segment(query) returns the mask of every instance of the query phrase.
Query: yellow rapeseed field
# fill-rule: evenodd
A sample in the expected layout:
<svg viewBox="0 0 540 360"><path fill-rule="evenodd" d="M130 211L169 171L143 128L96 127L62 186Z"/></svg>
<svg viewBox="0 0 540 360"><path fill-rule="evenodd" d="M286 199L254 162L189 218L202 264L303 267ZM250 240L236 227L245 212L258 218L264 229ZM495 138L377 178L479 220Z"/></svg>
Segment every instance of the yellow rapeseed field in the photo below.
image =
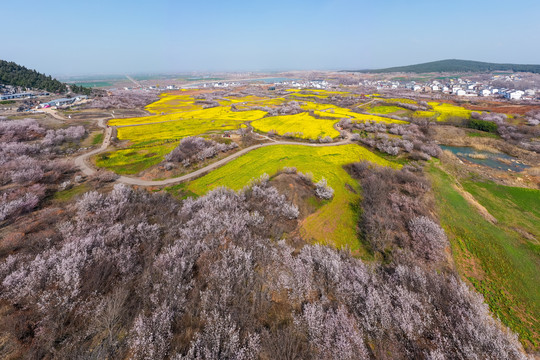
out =
<svg viewBox="0 0 540 360"><path fill-rule="evenodd" d="M339 120L317 119L305 112L294 115L287 115L271 117L267 117L262 119L256 120L251 123L254 129L264 132L268 132L272 130L276 131L279 135L292 134L296 137L307 139L316 139L328 136L335 138L341 134L333 128L334 124Z"/></svg>
<svg viewBox="0 0 540 360"><path fill-rule="evenodd" d="M240 157L202 177L189 183L188 189L196 194L201 195L219 186L224 186L237 190L248 184L249 180L265 173L272 175L284 167L295 167L300 171L313 173L315 182L325 177L330 185L334 190L334 198L305 219L301 225L301 233L306 239L339 247L348 247L355 251L363 252L355 229L358 218L356 210L360 196L358 183L343 169L343 165L363 160L370 161L383 166L399 167L399 165L388 161L360 146L355 144L330 147L310 147L298 145L278 145L258 149ZM346 185L350 186L349 190Z"/></svg>

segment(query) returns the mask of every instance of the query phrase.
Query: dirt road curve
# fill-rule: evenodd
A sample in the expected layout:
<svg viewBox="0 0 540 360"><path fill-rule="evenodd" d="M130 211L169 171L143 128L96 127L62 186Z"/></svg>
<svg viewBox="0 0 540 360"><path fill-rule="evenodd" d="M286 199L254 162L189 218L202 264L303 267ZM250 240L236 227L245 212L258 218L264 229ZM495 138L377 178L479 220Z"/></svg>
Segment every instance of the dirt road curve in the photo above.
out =
<svg viewBox="0 0 540 360"><path fill-rule="evenodd" d="M273 142L255 145L241 150L227 157L198 170L182 176L158 181L144 180L137 178L124 176L120 176L116 181L122 183L141 186L160 186L167 185L194 179L222 166L235 159L253 150L264 147L279 145L292 145L318 147L337 146L351 143L347 135L346 139L339 142L318 144L294 142L290 141L276 141L271 139ZM97 171L87 164L87 160L89 157L105 151L110 145L113 127L108 127L104 124L105 119L100 119L98 123L99 126L106 129L104 140L100 148L81 155L75 158L75 163L82 171L86 175L93 175Z"/></svg>
<svg viewBox="0 0 540 360"><path fill-rule="evenodd" d="M94 150L79 156L74 159L75 164L80 168L85 175L90 175L95 174L96 170L89 166L86 161L89 157L99 153L105 151L110 144L112 135L113 127L107 127L104 123L105 119L99 119L98 124L100 127L105 128L105 134L103 142L100 148Z"/></svg>
<svg viewBox="0 0 540 360"><path fill-rule="evenodd" d="M142 180L138 178L134 178L122 176L116 181L132 185L147 186L162 186L194 179L226 164L234 159L239 157L253 150L264 147L279 145L294 145L318 147L344 145L350 143L349 139L340 142L325 144L313 144L293 142L279 141L261 144L252 146L239 151L231 155L205 167L185 175L179 177L158 181L154 181Z"/></svg>

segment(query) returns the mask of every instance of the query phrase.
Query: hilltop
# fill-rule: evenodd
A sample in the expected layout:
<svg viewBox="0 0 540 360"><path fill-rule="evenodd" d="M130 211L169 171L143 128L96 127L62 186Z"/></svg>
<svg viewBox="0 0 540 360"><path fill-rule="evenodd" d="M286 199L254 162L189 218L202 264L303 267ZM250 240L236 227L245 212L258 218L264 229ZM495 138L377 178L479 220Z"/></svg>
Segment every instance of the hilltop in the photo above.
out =
<svg viewBox="0 0 540 360"><path fill-rule="evenodd" d="M443 72L480 72L505 71L540 73L540 65L507 64L491 63L475 61L452 59L446 59L448 60L443 60L405 66L367 70L357 70L352 72L375 73L384 73L403 72L420 73Z"/></svg>
<svg viewBox="0 0 540 360"><path fill-rule="evenodd" d="M65 93L69 90L66 84L46 75L17 64L14 62L9 62L4 60L0 60L0 84L24 87L38 89L56 93ZM89 94L90 90L81 86L70 85L72 92Z"/></svg>

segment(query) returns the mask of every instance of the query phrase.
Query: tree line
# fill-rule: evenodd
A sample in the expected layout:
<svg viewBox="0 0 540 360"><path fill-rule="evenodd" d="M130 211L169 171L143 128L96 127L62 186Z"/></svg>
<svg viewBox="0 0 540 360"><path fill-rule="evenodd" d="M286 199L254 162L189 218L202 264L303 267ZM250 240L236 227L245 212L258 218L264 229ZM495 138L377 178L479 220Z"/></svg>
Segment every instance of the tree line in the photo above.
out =
<svg viewBox="0 0 540 360"><path fill-rule="evenodd" d="M28 88L33 88L45 90L49 92L60 93L64 93L68 91L67 85L53 78L49 75L46 75L17 64L13 62L9 62L4 60L0 60L0 83L8 85L17 86ZM90 95L91 89L75 85L71 85L71 90L76 93Z"/></svg>

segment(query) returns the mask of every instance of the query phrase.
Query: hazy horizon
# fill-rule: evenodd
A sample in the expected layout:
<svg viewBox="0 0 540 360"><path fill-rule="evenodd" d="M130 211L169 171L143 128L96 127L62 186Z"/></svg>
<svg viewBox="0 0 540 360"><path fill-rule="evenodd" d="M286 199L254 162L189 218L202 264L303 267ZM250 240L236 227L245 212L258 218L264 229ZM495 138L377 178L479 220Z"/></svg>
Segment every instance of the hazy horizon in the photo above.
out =
<svg viewBox="0 0 540 360"><path fill-rule="evenodd" d="M418 1L404 3L393 0L378 4L361 1L331 0L299 1L293 4L281 0L262 3L235 1L225 3L212 0L201 4L168 0L159 0L149 4L143 1L87 2L50 1L46 3L30 0L23 4L7 3L2 6L4 29L0 58L55 76L141 74L205 72L261 72L307 70L371 69L414 64L451 58L500 63L540 64L540 49L532 44L540 44L540 25L535 18L540 11L540 2L524 1L517 7L509 7L507 2L493 1L438 3Z"/></svg>

